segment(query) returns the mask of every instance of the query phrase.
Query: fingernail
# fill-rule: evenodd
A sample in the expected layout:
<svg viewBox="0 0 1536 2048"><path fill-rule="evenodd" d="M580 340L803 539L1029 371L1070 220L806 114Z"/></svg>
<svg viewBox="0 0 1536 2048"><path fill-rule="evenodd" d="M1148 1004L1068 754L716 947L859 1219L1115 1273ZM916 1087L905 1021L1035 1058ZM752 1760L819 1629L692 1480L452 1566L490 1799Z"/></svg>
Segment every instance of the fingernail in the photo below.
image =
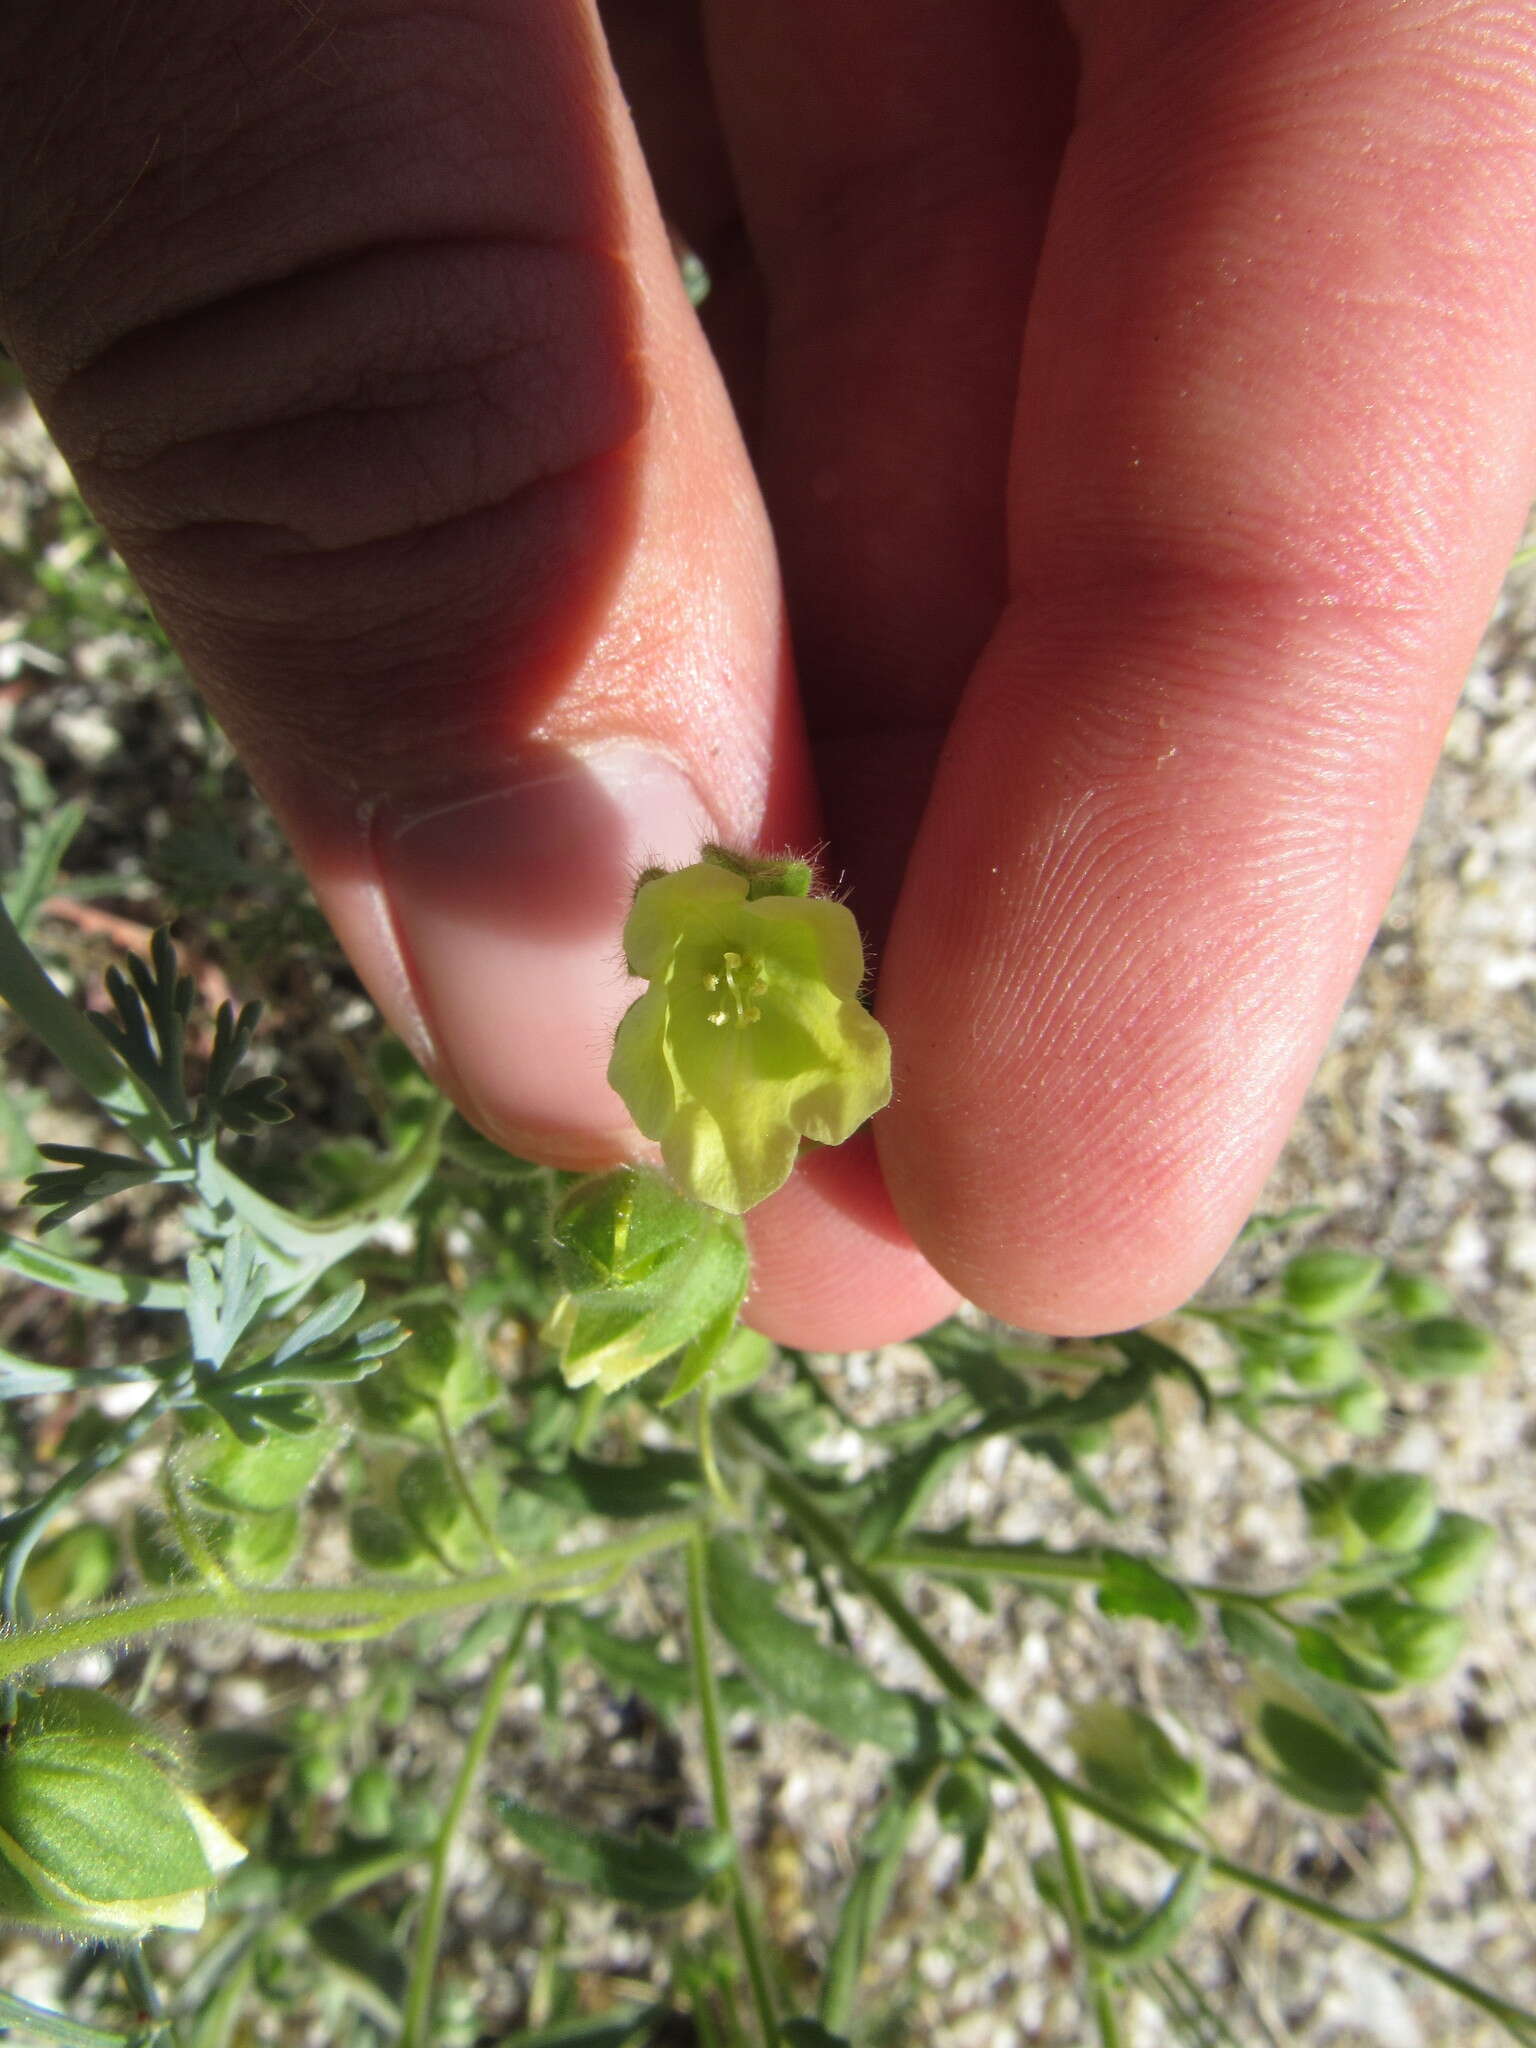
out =
<svg viewBox="0 0 1536 2048"><path fill-rule="evenodd" d="M617 1155L628 1127L627 1113L604 1079L614 1027L641 987L624 969L620 936L639 869L650 864L677 866L693 860L716 828L690 780L670 762L636 746L615 746L581 756L553 749L523 762L495 791L406 820L377 825L374 848L408 976L433 1040L440 1079L478 1123L516 1149L521 1142L551 1163L586 1166Z"/></svg>

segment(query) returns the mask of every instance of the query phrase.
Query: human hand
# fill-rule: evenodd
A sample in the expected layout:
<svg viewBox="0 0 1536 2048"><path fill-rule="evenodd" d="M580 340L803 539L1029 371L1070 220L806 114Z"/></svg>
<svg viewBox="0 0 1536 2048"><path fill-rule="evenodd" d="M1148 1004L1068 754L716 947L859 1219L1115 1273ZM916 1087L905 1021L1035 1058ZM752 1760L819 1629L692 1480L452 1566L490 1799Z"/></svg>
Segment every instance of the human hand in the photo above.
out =
<svg viewBox="0 0 1536 2048"><path fill-rule="evenodd" d="M570 0L455 0L430 10L359 0L285 14L258 0L13 0L0 40L0 326L91 499L288 830L339 935L395 1026L472 1117L517 1149L566 1165L602 1164L628 1143L602 1069L627 997L616 941L635 866L692 859L700 841L827 847L826 868L882 937L878 1006L895 1046L897 1097L870 1141L816 1157L754 1219L757 1318L775 1335L835 1349L906 1333L945 1313L955 1288L1014 1322L1063 1332L1120 1326L1175 1304L1220 1256L1278 1149L1402 857L1449 709L1532 490L1536 66L1521 10L1414 0L1274 0L1266 7L1076 0L1070 35L1044 4L726 0L708 8L709 71L687 6L626 4L610 20L655 190L591 11ZM655 195L718 277L706 316L757 463L678 281Z"/></svg>

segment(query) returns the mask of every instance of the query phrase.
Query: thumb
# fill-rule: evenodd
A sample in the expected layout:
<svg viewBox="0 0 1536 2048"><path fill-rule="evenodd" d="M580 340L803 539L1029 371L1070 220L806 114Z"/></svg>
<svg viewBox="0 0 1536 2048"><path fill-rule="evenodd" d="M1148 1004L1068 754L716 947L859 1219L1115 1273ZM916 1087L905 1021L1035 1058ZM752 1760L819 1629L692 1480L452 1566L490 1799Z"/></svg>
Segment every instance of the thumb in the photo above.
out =
<svg viewBox="0 0 1536 2048"><path fill-rule="evenodd" d="M686 300L591 6L458 0L410 17L389 0L343 0L279 38L266 0L180 0L126 13L111 0L24 4L0 36L0 75L15 82L0 115L0 295L7 339L79 481L292 838L326 913L390 1020L470 1115L515 1148L560 1165L593 1165L621 1150L628 1120L603 1078L612 1025L630 997L617 940L636 867L693 858L702 838L802 844L814 834L769 539L731 410ZM111 67L81 60L111 35Z"/></svg>

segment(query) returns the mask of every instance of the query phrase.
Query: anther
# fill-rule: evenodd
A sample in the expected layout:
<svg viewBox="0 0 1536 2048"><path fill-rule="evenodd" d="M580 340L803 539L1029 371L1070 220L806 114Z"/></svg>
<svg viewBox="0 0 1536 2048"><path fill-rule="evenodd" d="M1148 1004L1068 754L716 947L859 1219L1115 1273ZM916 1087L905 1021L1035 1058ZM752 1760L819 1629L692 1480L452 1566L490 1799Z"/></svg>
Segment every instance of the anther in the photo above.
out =
<svg viewBox="0 0 1536 2048"><path fill-rule="evenodd" d="M727 1021L727 1013L721 1010L709 1013L707 1020L711 1025L719 1027L725 1025Z"/></svg>

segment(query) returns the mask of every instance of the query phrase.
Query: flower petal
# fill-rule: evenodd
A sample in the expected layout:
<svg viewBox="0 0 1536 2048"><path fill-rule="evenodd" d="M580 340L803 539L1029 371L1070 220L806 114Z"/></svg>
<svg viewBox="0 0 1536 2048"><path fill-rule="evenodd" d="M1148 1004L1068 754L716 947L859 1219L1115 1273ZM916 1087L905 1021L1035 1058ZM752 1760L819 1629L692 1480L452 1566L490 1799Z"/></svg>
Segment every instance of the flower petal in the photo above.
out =
<svg viewBox="0 0 1536 2048"><path fill-rule="evenodd" d="M678 871L654 877L638 889L623 932L625 957L631 973L652 980L664 975L680 938L690 923L701 916L717 918L746 902L748 879L703 861Z"/></svg>
<svg viewBox="0 0 1536 2048"><path fill-rule="evenodd" d="M678 1102L666 1045L669 1006L666 988L658 983L636 1000L620 1020L607 1073L608 1082L622 1098L637 1127L649 1138L659 1139Z"/></svg>
<svg viewBox="0 0 1536 2048"><path fill-rule="evenodd" d="M823 898L795 899L769 896L752 903L751 916L777 924L797 927L814 935L821 976L833 993L846 999L854 996L865 978L866 964L862 941L854 915L845 905Z"/></svg>

